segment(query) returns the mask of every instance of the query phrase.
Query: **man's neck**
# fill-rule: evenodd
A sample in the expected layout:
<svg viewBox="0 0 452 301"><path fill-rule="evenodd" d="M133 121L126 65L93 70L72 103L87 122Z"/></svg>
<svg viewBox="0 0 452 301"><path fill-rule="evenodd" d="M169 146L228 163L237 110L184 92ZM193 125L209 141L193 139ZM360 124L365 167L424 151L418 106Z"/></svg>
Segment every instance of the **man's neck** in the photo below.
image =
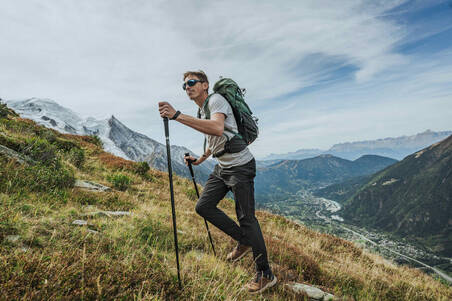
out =
<svg viewBox="0 0 452 301"><path fill-rule="evenodd" d="M193 100L195 101L195 103L201 108L203 107L204 103L208 96L208 94L206 93L204 94L198 98Z"/></svg>

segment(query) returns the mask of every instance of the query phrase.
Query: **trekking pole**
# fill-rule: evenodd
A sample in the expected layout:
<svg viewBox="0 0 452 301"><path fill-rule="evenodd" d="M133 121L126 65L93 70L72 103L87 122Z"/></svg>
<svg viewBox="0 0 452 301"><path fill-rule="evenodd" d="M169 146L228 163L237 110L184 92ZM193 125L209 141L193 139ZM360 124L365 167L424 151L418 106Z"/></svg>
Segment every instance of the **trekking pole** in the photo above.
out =
<svg viewBox="0 0 452 301"><path fill-rule="evenodd" d="M198 199L200 197L194 174L192 166L192 161L189 159L187 159L188 165L191 175L195 189ZM211 244L214 255L215 257L216 255L216 254L213 242L210 231L208 225L207 221L204 217L205 224L208 234L209 239ZM189 153L185 153L185 156L189 156Z"/></svg>
<svg viewBox="0 0 452 301"><path fill-rule="evenodd" d="M170 190L172 210L172 219L173 223L174 239L176 256L177 270L179 289L181 289L181 282L180 273L178 249L177 232L176 221L176 217L174 197L173 183L172 176L172 170L171 161L170 148L169 135L168 118L166 117L163 118L165 131L166 141L167 152L168 172L169 176Z"/></svg>

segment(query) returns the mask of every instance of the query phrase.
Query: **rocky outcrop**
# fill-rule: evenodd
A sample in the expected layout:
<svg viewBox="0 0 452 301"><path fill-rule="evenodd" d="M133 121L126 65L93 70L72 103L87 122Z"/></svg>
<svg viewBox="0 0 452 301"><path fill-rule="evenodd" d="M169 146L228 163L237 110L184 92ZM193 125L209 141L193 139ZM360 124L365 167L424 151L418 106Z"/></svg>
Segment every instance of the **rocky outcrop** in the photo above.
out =
<svg viewBox="0 0 452 301"><path fill-rule="evenodd" d="M289 283L285 285L288 289L298 295L305 296L306 296L311 300L332 301L340 300L340 298L338 298L333 295L323 291L317 287L311 286L305 284L297 283Z"/></svg>
<svg viewBox="0 0 452 301"><path fill-rule="evenodd" d="M18 162L22 164L30 164L32 165L36 163L35 161L34 161L30 158L29 157L19 153L5 146L1 145L0 146L0 154L2 154L9 158L14 159Z"/></svg>
<svg viewBox="0 0 452 301"><path fill-rule="evenodd" d="M111 190L111 188L100 184L89 181L81 180L76 180L74 187L76 187L93 191L102 192Z"/></svg>

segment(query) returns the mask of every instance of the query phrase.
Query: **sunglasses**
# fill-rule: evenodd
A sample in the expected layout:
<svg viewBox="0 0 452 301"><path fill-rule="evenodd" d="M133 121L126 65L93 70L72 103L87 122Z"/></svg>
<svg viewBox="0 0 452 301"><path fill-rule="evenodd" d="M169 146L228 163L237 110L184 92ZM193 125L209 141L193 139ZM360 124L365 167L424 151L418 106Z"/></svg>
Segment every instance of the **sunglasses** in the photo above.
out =
<svg viewBox="0 0 452 301"><path fill-rule="evenodd" d="M194 87L192 86L196 85L196 83L201 82L201 83L205 81L199 80L191 79L189 80L183 84L183 90L187 90L186 89L187 84L190 87Z"/></svg>

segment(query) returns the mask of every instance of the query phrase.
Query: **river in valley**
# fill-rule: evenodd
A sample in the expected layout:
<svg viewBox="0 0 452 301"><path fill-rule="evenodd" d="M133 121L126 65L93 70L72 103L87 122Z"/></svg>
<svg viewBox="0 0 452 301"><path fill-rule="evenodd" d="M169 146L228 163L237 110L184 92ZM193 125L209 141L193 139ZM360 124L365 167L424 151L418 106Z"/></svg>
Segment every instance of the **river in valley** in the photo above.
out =
<svg viewBox="0 0 452 301"><path fill-rule="evenodd" d="M320 231L335 235L355 243L373 252L377 252L384 257L400 264L406 264L423 270L428 273L433 273L445 281L452 285L452 259L438 256L404 241L400 241L389 235L375 230L364 229L347 223L340 215L341 205L334 201L314 196L308 191L299 191L294 198L281 202L267 203L262 207L273 212L287 217L297 222Z"/></svg>

